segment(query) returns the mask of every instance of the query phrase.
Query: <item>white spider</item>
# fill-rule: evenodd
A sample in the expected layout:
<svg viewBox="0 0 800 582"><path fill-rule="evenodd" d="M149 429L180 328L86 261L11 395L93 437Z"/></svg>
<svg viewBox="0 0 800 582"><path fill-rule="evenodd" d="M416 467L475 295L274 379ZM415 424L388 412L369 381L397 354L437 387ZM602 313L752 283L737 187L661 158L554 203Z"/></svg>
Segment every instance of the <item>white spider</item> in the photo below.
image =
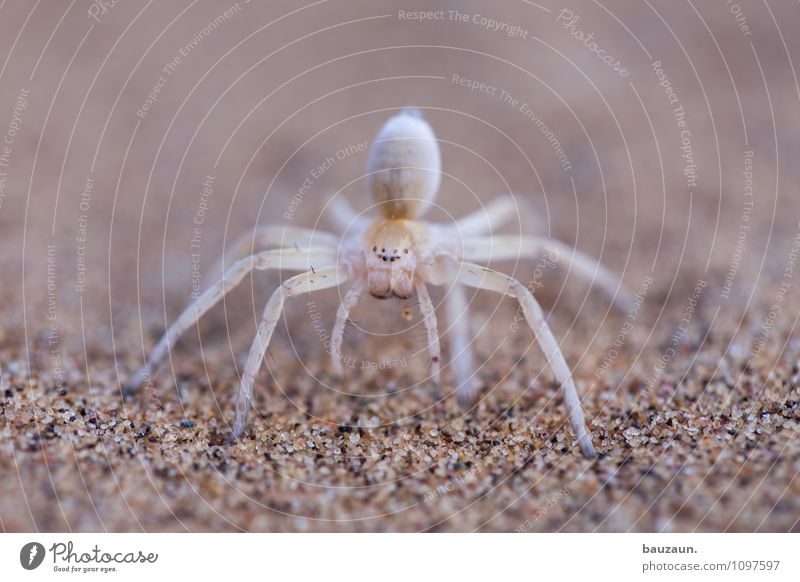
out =
<svg viewBox="0 0 800 582"><path fill-rule="evenodd" d="M203 292L168 329L128 387L134 390L148 381L180 336L252 270L287 269L308 271L288 279L273 292L266 305L242 375L233 432L238 438L245 428L253 397L253 383L287 298L351 282L338 310L331 338L331 358L334 372L342 374L341 344L348 316L366 288L373 297L409 299L416 291L427 332L432 381L440 382L440 350L436 314L426 285L450 285L444 306L451 328L450 352L454 383L461 404L472 402L476 394L464 287L488 290L515 298L535 336L562 391L572 428L583 455L594 458L595 452L585 426L583 410L569 368L533 294L516 279L477 264L492 259L536 258L547 249L570 259L573 268L612 296L617 307L626 308L630 299L615 276L592 259L552 239L527 236L480 236L493 232L518 211L512 195L497 198L482 209L451 224L430 223L420 219L436 197L441 181L441 155L433 130L416 109L406 109L389 119L381 128L369 152L367 175L369 190L381 216L370 218L360 216L337 196L331 204L334 219L345 233L341 238L329 233L296 227L265 225L239 240L232 251L235 257L257 246L268 249L239 260L226 271L222 279Z"/></svg>

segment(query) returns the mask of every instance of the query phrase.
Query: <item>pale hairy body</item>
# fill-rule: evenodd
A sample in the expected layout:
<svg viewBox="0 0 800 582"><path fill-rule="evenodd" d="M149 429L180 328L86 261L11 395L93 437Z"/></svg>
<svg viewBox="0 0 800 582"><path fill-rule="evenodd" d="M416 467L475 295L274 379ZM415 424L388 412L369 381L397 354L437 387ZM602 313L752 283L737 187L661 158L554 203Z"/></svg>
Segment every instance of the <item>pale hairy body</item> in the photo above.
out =
<svg viewBox="0 0 800 582"><path fill-rule="evenodd" d="M230 252L235 258L259 248L266 249L238 260L173 323L127 387L133 391L149 380L178 338L252 270L287 269L306 271L283 282L268 300L242 375L233 432L238 437L244 431L252 404L255 379L287 298L345 284L350 286L337 311L332 337L331 364L336 374L342 374L341 347L350 313L366 291L378 299L397 298L407 300L416 293L426 330L432 382L440 382L441 356L436 312L427 285L446 286L445 310L449 325L451 377L460 402L465 405L475 400L478 387L473 367L465 287L487 290L516 299L559 385L580 450L587 458L595 455L577 391L568 366L534 296L516 279L478 264L490 260L534 259L547 252L564 256L570 267L606 292L621 309L631 301L617 277L590 258L552 239L527 236L492 235L519 210L511 195L495 199L480 210L450 224L432 223L421 218L438 194L441 178L441 160L437 141L431 128L416 110L406 109L386 121L370 149L366 180L379 215L367 217L354 212L340 197L331 201L330 212L342 235L268 224L236 242Z"/></svg>

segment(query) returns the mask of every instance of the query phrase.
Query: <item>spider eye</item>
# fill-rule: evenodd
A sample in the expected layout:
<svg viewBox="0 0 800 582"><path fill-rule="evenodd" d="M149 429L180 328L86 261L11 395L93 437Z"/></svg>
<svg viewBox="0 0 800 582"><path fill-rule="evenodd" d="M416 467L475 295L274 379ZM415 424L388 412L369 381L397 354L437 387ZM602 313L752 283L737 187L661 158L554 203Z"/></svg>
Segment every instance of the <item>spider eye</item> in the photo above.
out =
<svg viewBox="0 0 800 582"><path fill-rule="evenodd" d="M397 254L398 252L398 250L396 249L393 250L394 254Z"/></svg>
<svg viewBox="0 0 800 582"><path fill-rule="evenodd" d="M374 252L378 251L377 250L377 246L374 246L372 250Z"/></svg>
<svg viewBox="0 0 800 582"><path fill-rule="evenodd" d="M404 250L404 254L408 254L408 252L409 252L407 248L405 249Z"/></svg>
<svg viewBox="0 0 800 582"><path fill-rule="evenodd" d="M385 248L382 248L381 251L383 253L385 253Z"/></svg>

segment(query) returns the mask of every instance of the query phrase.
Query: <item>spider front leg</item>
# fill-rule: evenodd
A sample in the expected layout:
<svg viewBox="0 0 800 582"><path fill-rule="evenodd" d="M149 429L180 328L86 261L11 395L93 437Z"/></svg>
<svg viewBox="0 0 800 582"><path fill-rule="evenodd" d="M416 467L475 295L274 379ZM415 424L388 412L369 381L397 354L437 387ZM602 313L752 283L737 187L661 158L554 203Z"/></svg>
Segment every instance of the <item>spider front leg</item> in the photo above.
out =
<svg viewBox="0 0 800 582"><path fill-rule="evenodd" d="M438 259L432 282L438 285L450 285L445 300L445 307L448 324L449 356L457 398L460 405L465 408L474 402L478 389L478 383L475 375L473 353L470 337L470 328L469 307L465 290L465 286L458 282L458 263L453 255L441 255Z"/></svg>
<svg viewBox="0 0 800 582"><path fill-rule="evenodd" d="M594 458L596 454L585 426L585 420L580 401L571 373L556 340L547 324L540 306L528 289L514 278L470 262L463 261L457 276L458 281L473 288L494 291L517 299L527 322L532 330L560 387L566 405L571 426L576 435L579 447L586 458Z"/></svg>
<svg viewBox="0 0 800 582"><path fill-rule="evenodd" d="M431 376L434 384L438 385L440 381L441 357L441 353L436 314L435 309L429 294L426 284L419 279L415 284L416 289L420 302L420 306L423 319L427 334L428 349L431 361Z"/></svg>
<svg viewBox="0 0 800 582"><path fill-rule="evenodd" d="M341 349L345 327L349 319L350 313L360 299L364 289L364 285L363 281L359 281L346 293L337 311L335 323L332 331L331 342L331 361L334 372L337 376L341 376L343 372Z"/></svg>
<svg viewBox="0 0 800 582"><path fill-rule="evenodd" d="M311 263L322 267L335 263L335 250L324 248L307 248L305 249L281 249L265 251L237 261L225 274L223 278L207 289L192 303L184 310L178 318L167 330L147 359L146 363L134 376L125 388L125 392L129 394L139 389L152 375L183 333L193 325L231 290L239 284L250 271L282 268L299 270L308 268Z"/></svg>
<svg viewBox="0 0 800 582"><path fill-rule="evenodd" d="M556 255L555 261L561 260L561 256L566 257L568 268L574 267L577 273L591 284L596 285L611 298L615 308L626 313L633 303L633 296L627 291L622 282L614 273L589 256L557 240L544 237L505 235L477 236L464 239L463 246L463 256L466 261L486 263L491 260L517 260L521 258L534 259L543 256L546 252Z"/></svg>
<svg viewBox="0 0 800 582"><path fill-rule="evenodd" d="M353 286L345 295L338 308L331 338L331 362L334 373L338 376L343 375L343 367L341 351L344 332L350 313L362 296L364 289L364 284L361 280ZM431 374L434 384L440 383L441 353L435 310L426 285L420 281L415 285L420 301L421 310L423 317L423 322L426 328L429 354L431 359Z"/></svg>
<svg viewBox="0 0 800 582"><path fill-rule="evenodd" d="M348 278L339 266L330 266L291 277L272 294L264 309L261 321L255 338L253 342L245 365L236 402L236 415L233 432L235 437L239 437L242 433L246 424L253 397L253 384L278 321L286 298L339 285Z"/></svg>
<svg viewBox="0 0 800 582"><path fill-rule="evenodd" d="M449 343L449 359L452 369L458 402L463 407L470 405L475 399L478 389L478 384L475 375L473 353L470 338L470 327L468 305L464 286L458 282L454 282L445 299L446 311L449 327L448 333Z"/></svg>

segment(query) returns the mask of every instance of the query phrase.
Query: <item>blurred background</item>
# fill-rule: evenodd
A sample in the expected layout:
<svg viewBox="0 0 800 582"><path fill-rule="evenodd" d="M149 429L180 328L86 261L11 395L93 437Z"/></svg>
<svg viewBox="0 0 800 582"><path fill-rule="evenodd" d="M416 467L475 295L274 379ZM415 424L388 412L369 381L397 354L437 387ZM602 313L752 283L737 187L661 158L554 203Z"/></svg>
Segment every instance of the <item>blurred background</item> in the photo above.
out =
<svg viewBox="0 0 800 582"><path fill-rule="evenodd" d="M799 118L797 4L771 1L647 2L393 2L373 1L167 2L76 0L56 4L8 0L0 4L0 348L5 399L4 489L0 496L0 516L6 529L304 529L282 513L261 515L249 501L224 509L230 479L200 496L214 510L192 521L193 496L182 489L158 516L144 516L130 496L162 466L128 462L138 478L98 494L87 471L118 475L114 461L66 460L59 480L40 441L21 429L40 418L88 408L121 420L141 414L139 426L205 413L223 434L240 368L276 274L255 276L188 334L160 376L160 410L140 401L123 413L119 387L193 295L193 285L206 285L224 247L259 224L278 223L329 229L325 208L333 195L343 195L359 210L369 203L363 180L368 145L385 119L404 106L418 106L441 140L445 177L433 220L449 221L508 191L518 193L528 209L504 231L549 234L597 258L642 297L641 313L614 315L608 300L576 277L549 273L539 296L586 398L590 418L619 413L616 449L631 448L628 420L640 411L646 425L656 410L680 410L712 395L699 416L763 414L746 406L797 400L797 269ZM680 501L662 508L652 492L608 514L583 515L580 505L536 529L713 529L797 529L796 503L782 521L773 513L796 487L795 472L776 477L770 471L798 459L786 450L794 434L746 486L738 469L698 501L689 485ZM264 373L259 384L264 410L282 392L303 401L326 369L325 354L309 323L306 301L298 301L277 334L270 354L290 372L302 361L297 386ZM377 319L366 300L346 340L359 358L407 357L423 376L417 321L405 322L401 312ZM529 332L508 332L515 305L482 295L474 297L476 347L484 375L496 376L530 346ZM310 529L419 529L430 526L423 513L343 525L349 501L342 501L342 513ZM530 512L491 522L506 506L462 513L442 528L513 530ZM369 394L386 376L355 373L343 392ZM92 501L128 488L129 511L92 506ZM675 466L697 461L696 484L709 483L710 466L693 447ZM331 290L316 299L329 329L339 292ZM683 515L688 499L709 511L727 507L719 518ZM432 401L421 389L409 414L425 414ZM285 514L313 517L324 511L286 503ZM531 264L505 265L525 283L532 278ZM547 383L538 354L527 373ZM755 498L769 498L760 512L744 511ZM339 412L320 412L321 420L342 423ZM493 353L501 335L515 348ZM111 457L119 442L98 437ZM29 389L44 400L27 410ZM642 461L642 472L659 465L655 457ZM501 395L507 400L521 396L524 386ZM39 511L18 503L28 494ZM459 504L441 510L447 516L464 508ZM384 341L369 341L374 334L393 334ZM169 486L152 487L169 500ZM675 485L666 476L658 492ZM152 499L140 491L142 508Z"/></svg>

